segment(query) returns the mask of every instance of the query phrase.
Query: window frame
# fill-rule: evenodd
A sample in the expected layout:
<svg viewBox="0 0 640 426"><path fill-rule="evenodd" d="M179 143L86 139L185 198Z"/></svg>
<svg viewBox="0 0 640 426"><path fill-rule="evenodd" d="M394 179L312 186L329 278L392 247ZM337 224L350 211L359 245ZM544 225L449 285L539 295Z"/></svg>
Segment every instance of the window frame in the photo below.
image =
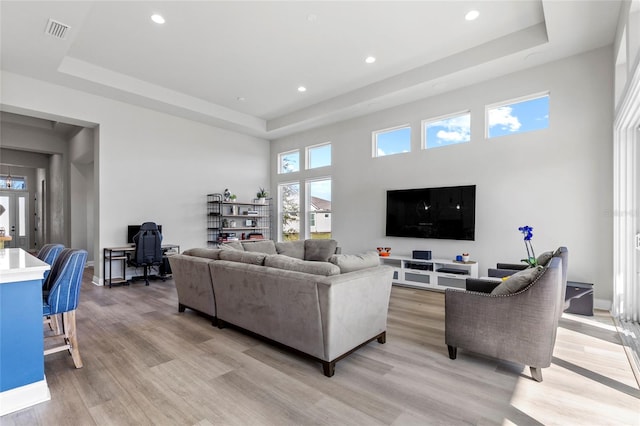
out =
<svg viewBox="0 0 640 426"><path fill-rule="evenodd" d="M404 124L395 126L383 129L372 131L372 158L379 158L402 154L412 153L411 146L412 128L410 123L406 123ZM378 143L377 138L379 134L389 133L404 129L409 129L409 150L405 152L399 152L391 154L381 155L383 156L378 155Z"/></svg>
<svg viewBox="0 0 640 426"><path fill-rule="evenodd" d="M300 158L300 150L301 149L298 148L294 149L278 153L277 162L277 167L278 175L287 175L295 173L299 173L301 169ZM287 154L297 153L298 155L298 170L296 170L289 172L285 172L283 171L282 162L283 156L284 158Z"/></svg>
<svg viewBox="0 0 640 426"><path fill-rule="evenodd" d="M305 225L304 223L305 238L311 238L311 226L318 226L317 225L317 211L313 211L311 208L311 199L312 197L311 184L315 182L330 181L331 196L333 199L333 180L331 175L322 176L305 179L305 218ZM333 219L332 212L333 214L333 207L328 213L331 213L331 229L330 234L333 234L333 227L332 223ZM315 214L316 221L313 225L312 224L311 215ZM327 214L326 210L322 212ZM329 200L332 204L332 200Z"/></svg>
<svg viewBox="0 0 640 426"><path fill-rule="evenodd" d="M305 146L305 170L315 170L327 167L331 167L333 162L333 153L332 144L329 140L328 142L321 143L313 145ZM310 151L316 148L324 147L325 146L329 146L330 150L329 164L315 167L311 167L311 155Z"/></svg>
<svg viewBox="0 0 640 426"><path fill-rule="evenodd" d="M490 129L489 116L489 111L495 109L502 107L548 97L549 99L548 103L549 107L548 114L550 114L550 107L551 103L550 92L548 89L547 91L539 92L494 103L485 105L485 114L484 121L485 127L484 132L484 136L486 140L498 138L505 136L511 136L526 133L548 129L550 126L550 121L547 127L539 129L523 131L518 131L505 135L489 136Z"/></svg>
<svg viewBox="0 0 640 426"><path fill-rule="evenodd" d="M287 186L294 185L298 185L298 208L297 212L298 224L298 240L303 239L302 230L302 223L301 212L302 214L301 205L301 188L302 184L298 179L293 181L281 182L277 184L278 197L277 201L278 205L277 224L277 229L278 237L277 241L290 241L282 238L285 230L283 224L283 214L284 214L282 198L282 187Z"/></svg>
<svg viewBox="0 0 640 426"><path fill-rule="evenodd" d="M470 143L472 139L471 136L471 110L469 109L460 111L446 114L431 118L421 120L421 150L427 150L435 148L442 148L454 145L460 145L466 143ZM452 143L447 145L436 147L427 147L427 135L426 126L430 123L434 123L439 121L443 121L448 119L454 118L465 115L469 115L469 140L464 142L460 142Z"/></svg>

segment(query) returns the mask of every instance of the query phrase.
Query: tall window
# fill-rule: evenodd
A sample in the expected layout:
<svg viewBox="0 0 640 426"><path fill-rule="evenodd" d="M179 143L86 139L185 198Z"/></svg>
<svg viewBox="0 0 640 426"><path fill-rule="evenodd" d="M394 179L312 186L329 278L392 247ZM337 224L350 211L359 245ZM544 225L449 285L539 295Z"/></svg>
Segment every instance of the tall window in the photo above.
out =
<svg viewBox="0 0 640 426"><path fill-rule="evenodd" d="M331 166L332 162L331 153L331 143L326 143L324 144L307 147L307 168L312 169L322 167Z"/></svg>
<svg viewBox="0 0 640 426"><path fill-rule="evenodd" d="M373 132L373 157L379 157L401 153L410 152L411 148L411 129L409 125L402 126Z"/></svg>
<svg viewBox="0 0 640 426"><path fill-rule="evenodd" d="M300 240L300 183L286 183L278 185L279 204L281 241Z"/></svg>
<svg viewBox="0 0 640 426"><path fill-rule="evenodd" d="M446 146L454 144L465 143L470 141L470 111L465 113L428 120L423 120L423 148L428 149Z"/></svg>
<svg viewBox="0 0 640 426"><path fill-rule="evenodd" d="M325 178L323 179L307 181L307 188L308 196L307 211L309 215L309 237L313 239L330 239L332 234L331 217L331 179Z"/></svg>
<svg viewBox="0 0 640 426"><path fill-rule="evenodd" d="M536 95L526 98L489 106L486 107L487 112L486 117L487 122L486 129L488 138L492 138L507 135L545 129L549 127L549 93L540 95Z"/></svg>
<svg viewBox="0 0 640 426"><path fill-rule="evenodd" d="M278 156L278 174L298 172L300 169L300 155L299 150L295 150L287 152L281 153Z"/></svg>

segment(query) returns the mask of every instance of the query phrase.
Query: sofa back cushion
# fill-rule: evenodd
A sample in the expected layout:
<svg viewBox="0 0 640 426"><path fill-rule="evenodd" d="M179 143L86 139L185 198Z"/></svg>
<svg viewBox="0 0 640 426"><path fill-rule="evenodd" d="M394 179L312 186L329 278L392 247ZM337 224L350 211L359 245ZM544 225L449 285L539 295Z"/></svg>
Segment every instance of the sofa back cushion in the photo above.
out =
<svg viewBox="0 0 640 426"><path fill-rule="evenodd" d="M250 252L258 252L268 254L270 255L277 254L275 242L271 240L255 240L253 241L244 241L241 243L245 251Z"/></svg>
<svg viewBox="0 0 640 426"><path fill-rule="evenodd" d="M220 260L219 254L221 250L220 249L206 248L193 248L186 250L182 253L185 255L216 260Z"/></svg>
<svg viewBox="0 0 640 426"><path fill-rule="evenodd" d="M275 242L277 254L283 255L302 260L304 260L305 251L304 240L299 240L295 241Z"/></svg>
<svg viewBox="0 0 640 426"><path fill-rule="evenodd" d="M375 251L364 252L366 253L352 255L346 254L335 254L328 260L333 264L339 267L341 273L346 273L368 268L379 266L380 262L378 253Z"/></svg>
<svg viewBox="0 0 640 426"><path fill-rule="evenodd" d="M304 241L304 260L311 261L315 261L328 262L331 256L335 254L337 246L337 241L330 239L308 239Z"/></svg>
<svg viewBox="0 0 640 426"><path fill-rule="evenodd" d="M244 251L244 248L240 241L232 241L228 242L227 242L220 245L220 249L225 250L235 250Z"/></svg>
<svg viewBox="0 0 640 426"><path fill-rule="evenodd" d="M340 268L332 263L312 261L307 261L279 254L267 256L264 262L264 266L275 268L306 273L316 275L321 275L328 276L340 274Z"/></svg>
<svg viewBox="0 0 640 426"><path fill-rule="evenodd" d="M253 252L248 252L237 250L222 250L220 253L220 259L225 260L238 262L257 265L263 265L265 259L267 255L263 253Z"/></svg>

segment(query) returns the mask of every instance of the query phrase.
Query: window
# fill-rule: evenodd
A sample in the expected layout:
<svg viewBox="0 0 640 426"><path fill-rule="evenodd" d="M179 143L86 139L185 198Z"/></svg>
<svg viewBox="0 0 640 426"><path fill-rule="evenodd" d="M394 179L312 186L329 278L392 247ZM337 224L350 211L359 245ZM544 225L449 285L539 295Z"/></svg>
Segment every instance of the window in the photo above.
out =
<svg viewBox="0 0 640 426"><path fill-rule="evenodd" d="M408 125L399 127L373 132L373 157L379 157L401 153L410 152L411 148L411 129Z"/></svg>
<svg viewBox="0 0 640 426"><path fill-rule="evenodd" d="M331 143L321 144L322 145L311 146L307 148L307 168L312 169L322 167L331 166L332 162L331 155Z"/></svg>
<svg viewBox="0 0 640 426"><path fill-rule="evenodd" d="M446 146L454 144L465 143L470 141L470 111L465 113L443 117L436 119L423 121L423 148L428 149Z"/></svg>
<svg viewBox="0 0 640 426"><path fill-rule="evenodd" d="M300 157L299 150L292 151L286 152L278 154L278 174L298 172L300 170L300 166L299 157Z"/></svg>
<svg viewBox="0 0 640 426"><path fill-rule="evenodd" d="M330 239L332 230L331 223L331 179L325 177L324 179L307 181L308 202L307 211L309 214L309 235L311 239Z"/></svg>
<svg viewBox="0 0 640 426"><path fill-rule="evenodd" d="M488 138L492 138L500 136L544 129L549 128L549 93L530 97L523 100L518 100L491 106L487 106L487 112L486 116L487 124L486 128Z"/></svg>
<svg viewBox="0 0 640 426"><path fill-rule="evenodd" d="M25 177L11 176L10 179L10 187L8 184L9 176L3 175L0 178L0 189L23 190L27 189Z"/></svg>
<svg viewBox="0 0 640 426"><path fill-rule="evenodd" d="M280 213L280 223L281 241L300 240L300 220L299 216L300 212L300 184L296 182L297 183L287 183L278 185Z"/></svg>

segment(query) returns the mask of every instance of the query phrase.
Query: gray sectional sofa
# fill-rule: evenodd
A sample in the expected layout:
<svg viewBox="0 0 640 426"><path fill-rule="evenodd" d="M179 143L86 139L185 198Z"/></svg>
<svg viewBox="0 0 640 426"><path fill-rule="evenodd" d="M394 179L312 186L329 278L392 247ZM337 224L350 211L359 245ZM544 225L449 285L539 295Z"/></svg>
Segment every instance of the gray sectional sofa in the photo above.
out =
<svg viewBox="0 0 640 426"><path fill-rule="evenodd" d="M278 243L271 241L246 242L226 244L219 249L191 249L169 258L178 294L180 311L190 308L205 314L219 327L230 324L307 355L321 362L325 376L334 375L336 362L360 347L376 339L381 343L385 343L387 315L392 277L392 268L380 265L377 252L352 255L335 254L338 250L335 240L306 240Z"/></svg>

